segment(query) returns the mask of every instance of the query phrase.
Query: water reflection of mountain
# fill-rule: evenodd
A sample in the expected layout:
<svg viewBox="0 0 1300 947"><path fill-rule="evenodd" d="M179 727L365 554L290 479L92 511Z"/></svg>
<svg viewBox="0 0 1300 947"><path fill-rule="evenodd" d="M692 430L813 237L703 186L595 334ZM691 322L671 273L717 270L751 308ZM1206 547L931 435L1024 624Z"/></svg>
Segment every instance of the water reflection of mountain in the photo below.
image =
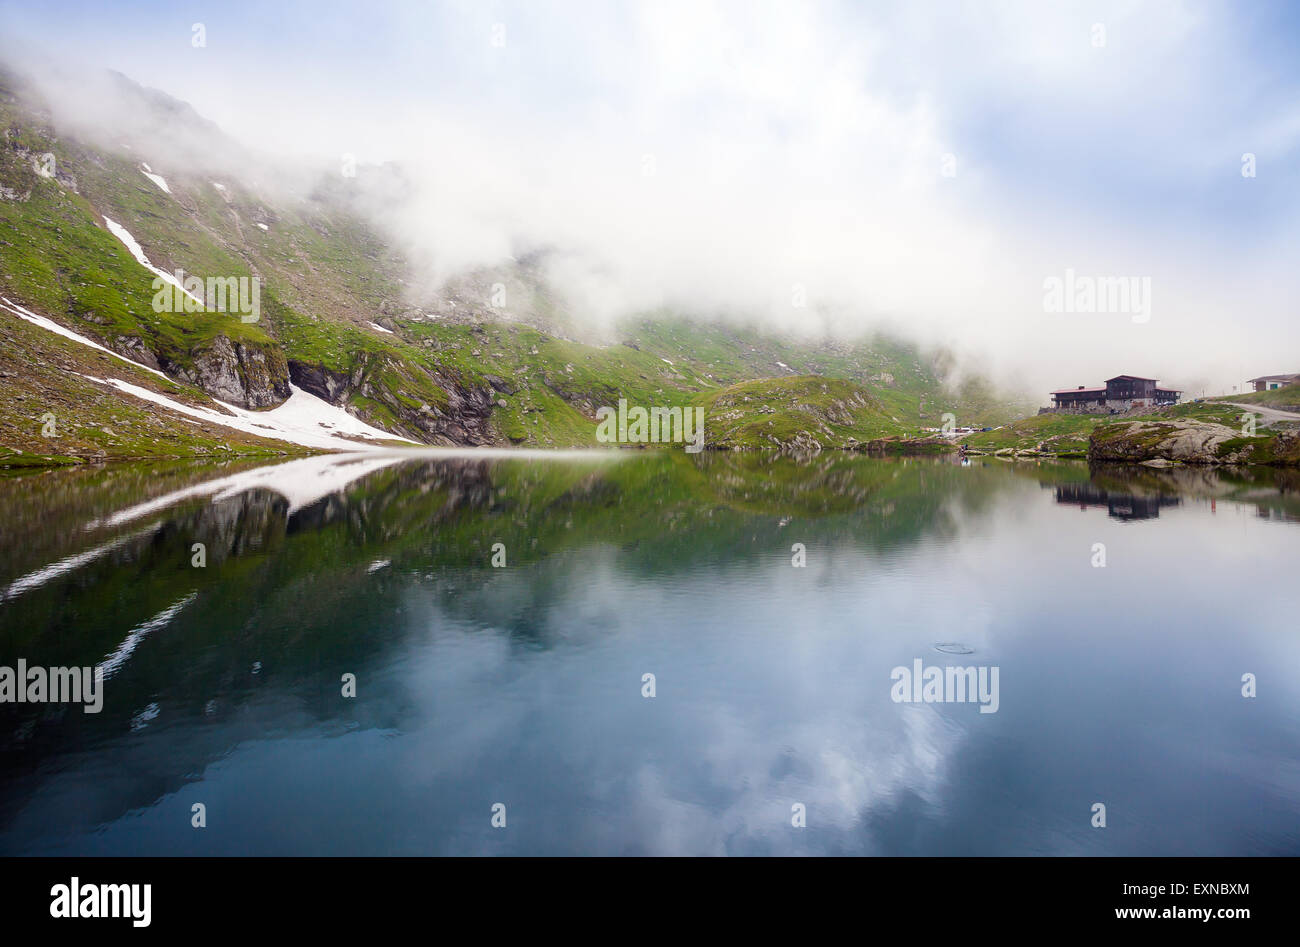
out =
<svg viewBox="0 0 1300 947"><path fill-rule="evenodd" d="M1056 502L1065 505L1076 505L1083 509L1091 507L1105 507L1110 517L1125 521L1157 518L1162 508L1180 505L1180 497L1162 495L1142 496L1107 490L1088 483L1070 483L1056 486L1055 491Z"/></svg>
<svg viewBox="0 0 1300 947"><path fill-rule="evenodd" d="M404 732L415 698L394 681L362 704L341 700L337 683L344 670L374 689L394 660L432 627L505 628L520 649L552 648L558 639L536 616L554 613L577 580L610 562L638 575L665 576L722 565L741 574L766 556L787 557L795 541L816 549L852 547L878 555L958 530L956 511L977 512L1015 485L999 470L873 460L837 453L799 461L718 454L697 458L663 452L605 458L494 460L473 456L322 456L257 467L236 466L151 480L124 466L99 474L91 485L82 470L0 482L0 510L23 514L6 525L20 538L57 532L58 540L0 558L0 666L22 658L43 666L86 666L115 658L102 713L86 716L78 707L7 703L0 707L0 851L22 849L22 813L47 790L54 762L80 753L130 761L130 774L101 785L71 832L88 832L177 792L238 743L282 726L333 735L355 729ZM508 551L508 570L491 567L496 543ZM196 543L203 547L203 565L195 566Z"/></svg>
<svg viewBox="0 0 1300 947"><path fill-rule="evenodd" d="M124 465L0 479L0 517L11 539L0 551L0 666L21 658L47 667L114 662L102 714L38 704L0 706L0 853L34 843L32 805L58 806L51 777L68 759L95 759L109 772L67 833L82 834L168 799L240 744L288 733L408 732L418 721L419 696L394 669L433 635L509 633L503 644L531 655L571 645L573 629L537 618L562 613L577 582L632 581L668 585L704 574L741 583L768 562L787 563L794 543L805 544L816 562L849 563L862 574L1006 508L1005 501L1038 491L1024 477L1055 489L1057 502L1101 507L1120 520L1153 517L1180 493L1297 512L1295 483L1268 480L1273 474L1114 468L1092 473L1082 465L1018 465L870 459L834 451L801 459L716 451L695 457L676 451L562 460L421 454L316 457L257 467L227 464L209 471ZM584 619L594 636L615 625L625 604L614 599ZM366 684L365 702L342 700L337 682L345 671ZM491 565L496 543L508 551L508 569ZM205 546L205 565L194 566L194 544Z"/></svg>

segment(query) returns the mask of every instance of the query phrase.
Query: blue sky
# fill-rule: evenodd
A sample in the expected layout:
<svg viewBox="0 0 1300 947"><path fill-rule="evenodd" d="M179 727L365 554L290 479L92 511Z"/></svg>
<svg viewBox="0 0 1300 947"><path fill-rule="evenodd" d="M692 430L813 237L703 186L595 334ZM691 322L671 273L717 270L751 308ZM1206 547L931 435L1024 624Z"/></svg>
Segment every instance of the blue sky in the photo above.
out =
<svg viewBox="0 0 1300 947"><path fill-rule="evenodd" d="M564 275L593 311L606 313L660 303L759 312L780 323L809 319L784 304L791 283L851 322L893 324L1037 380L1044 347L1064 348L1050 386L1093 382L1122 370L1157 375L1187 387L1223 387L1263 371L1300 370L1296 266L1300 196L1300 3L680 3L670 2L376 3L0 3L2 51L41 49L68 61L108 66L187 101L237 136L286 155L404 160L428 182L392 227L443 275L460 266L494 261L532 240L572 249ZM1042 312L1042 281L1068 268L1101 276L1148 276L1154 285L1151 320L1065 319ZM207 46L191 46L193 23L204 23ZM1240 174L1246 152L1256 155L1257 176ZM943 155L955 156L955 176L939 173Z"/></svg>

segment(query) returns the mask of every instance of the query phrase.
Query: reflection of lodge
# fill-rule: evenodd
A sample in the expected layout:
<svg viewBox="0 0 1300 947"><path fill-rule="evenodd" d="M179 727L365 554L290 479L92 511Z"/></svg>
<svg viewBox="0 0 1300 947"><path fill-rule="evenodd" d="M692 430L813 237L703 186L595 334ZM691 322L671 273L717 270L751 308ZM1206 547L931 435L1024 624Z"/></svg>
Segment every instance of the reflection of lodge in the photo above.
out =
<svg viewBox="0 0 1300 947"><path fill-rule="evenodd" d="M1090 507L1105 507L1111 517L1123 520L1145 519L1158 517L1161 507L1179 505L1179 497L1161 496L1139 496L1108 491L1089 484L1066 484L1055 487L1055 495L1058 503L1078 505L1082 511Z"/></svg>
<svg viewBox="0 0 1300 947"><path fill-rule="evenodd" d="M1272 520L1282 522L1300 522L1300 514L1281 509L1276 509L1257 504L1256 509L1256 514L1258 518L1266 520Z"/></svg>

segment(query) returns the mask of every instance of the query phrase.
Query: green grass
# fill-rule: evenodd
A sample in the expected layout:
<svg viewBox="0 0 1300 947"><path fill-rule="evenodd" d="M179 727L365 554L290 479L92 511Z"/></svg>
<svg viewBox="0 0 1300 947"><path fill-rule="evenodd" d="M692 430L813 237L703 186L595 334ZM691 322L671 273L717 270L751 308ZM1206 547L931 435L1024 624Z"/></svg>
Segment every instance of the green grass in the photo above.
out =
<svg viewBox="0 0 1300 947"><path fill-rule="evenodd" d="M203 456L235 457L244 454L263 457L309 452L300 447L255 436L208 422L182 421L137 398L96 383L89 378L116 377L183 402L211 405L198 389L161 379L110 355L56 335L5 312L0 312L0 383L3 387L0 415L0 467L51 466L87 460Z"/></svg>
<svg viewBox="0 0 1300 947"><path fill-rule="evenodd" d="M963 439L970 447L987 451L995 451L1009 448L1015 450L1040 450L1061 455L1074 456L1086 453L1089 437L1101 419L1096 416L1065 414L1044 414L1018 420L993 431L977 433Z"/></svg>
<svg viewBox="0 0 1300 947"><path fill-rule="evenodd" d="M1197 402L1193 401L1155 410L1139 417L1116 419L1107 418L1105 423L1116 423L1128 420L1174 419L1200 421L1220 424L1230 427L1240 427L1242 423L1241 418L1244 412L1240 409L1209 401Z"/></svg>
<svg viewBox="0 0 1300 947"><path fill-rule="evenodd" d="M1240 395L1220 396L1210 400L1217 401L1228 401L1252 404L1293 412L1300 413L1300 384L1293 384L1276 389L1256 392L1244 393Z"/></svg>
<svg viewBox="0 0 1300 947"><path fill-rule="evenodd" d="M58 168L77 168L79 192L123 178L97 206L62 182L39 177L32 168L32 158L11 147L0 147L0 181L19 192L20 199L0 201L0 291L29 309L69 321L75 329L112 347L135 339L162 362L179 370L192 370L196 359L221 336L251 349L273 351L276 342L258 325L242 322L237 315L216 312L158 313L153 309L152 275L135 261L124 246L102 224L101 212L125 221L129 231L138 219L150 219L152 228L179 234L182 225L164 213L169 198L129 165L101 157L101 163L78 159L79 151L61 139L42 138L29 130L35 152L53 152ZM249 272L234 256L215 252L203 240L177 241L190 272L239 276ZM0 126L13 126L12 108L0 102ZM166 268L171 261L152 258L155 264Z"/></svg>
<svg viewBox="0 0 1300 947"><path fill-rule="evenodd" d="M893 420L870 390L851 381L817 376L799 376L742 382L701 396L698 401L706 410L706 442L710 447L761 449L781 448L789 445L801 436L810 436L822 447L851 448L871 439L904 434L904 429Z"/></svg>

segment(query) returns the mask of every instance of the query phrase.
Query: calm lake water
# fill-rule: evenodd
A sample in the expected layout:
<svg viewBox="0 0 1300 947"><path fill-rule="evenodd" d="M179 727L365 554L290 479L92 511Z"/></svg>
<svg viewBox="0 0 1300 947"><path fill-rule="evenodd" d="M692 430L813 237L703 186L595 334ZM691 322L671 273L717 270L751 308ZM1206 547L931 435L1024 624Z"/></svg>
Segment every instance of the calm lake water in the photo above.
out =
<svg viewBox="0 0 1300 947"><path fill-rule="evenodd" d="M675 452L513 459L445 454L310 458L271 466L127 465L0 477L0 665L104 666L103 711L87 715L79 704L0 704L0 854L501 854L1300 855L1300 474L1115 468L1090 473L1087 465L870 459L834 453L803 459ZM997 668L997 702L899 702L894 668ZM205 807L206 828L192 827L196 803ZM1255 674L1256 697L1243 696L1245 674Z"/></svg>

